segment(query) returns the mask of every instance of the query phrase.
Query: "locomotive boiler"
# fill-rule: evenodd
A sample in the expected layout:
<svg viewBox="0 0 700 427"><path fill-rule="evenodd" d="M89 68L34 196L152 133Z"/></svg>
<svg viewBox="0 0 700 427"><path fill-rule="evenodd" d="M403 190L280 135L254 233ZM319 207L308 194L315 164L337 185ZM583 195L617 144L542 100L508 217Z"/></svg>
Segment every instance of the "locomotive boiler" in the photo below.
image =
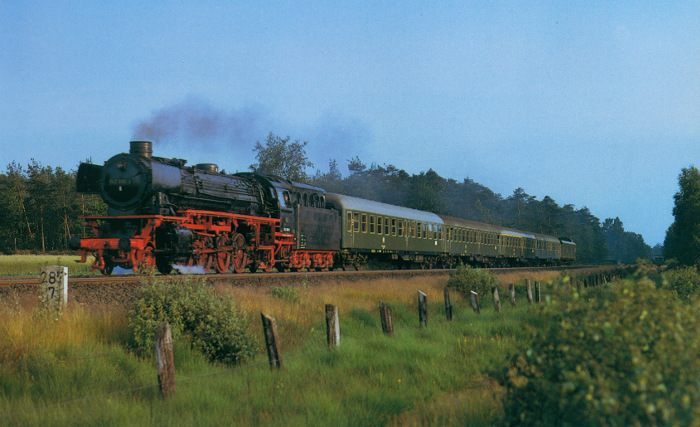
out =
<svg viewBox="0 0 700 427"><path fill-rule="evenodd" d="M132 141L129 153L118 154L105 162L104 166L82 163L79 167L77 177L77 192L99 194L107 204L109 216L130 215L175 215L177 211L183 208L200 209L261 216L268 216L274 213L274 202L265 197L262 187L257 182L230 175L219 174L217 165L210 163L198 164L193 167L185 167L186 161L182 159L169 159L152 156L152 143L148 141ZM266 200L270 206L265 206Z"/></svg>

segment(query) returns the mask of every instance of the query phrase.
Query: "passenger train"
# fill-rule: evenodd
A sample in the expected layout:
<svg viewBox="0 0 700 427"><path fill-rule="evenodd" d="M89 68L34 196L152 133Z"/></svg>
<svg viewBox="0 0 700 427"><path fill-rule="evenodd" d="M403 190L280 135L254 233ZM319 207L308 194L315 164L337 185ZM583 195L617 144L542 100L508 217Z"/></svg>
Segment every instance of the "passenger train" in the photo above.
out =
<svg viewBox="0 0 700 427"><path fill-rule="evenodd" d="M176 265L198 266L204 270L217 272L325 270L337 268L358 268L374 260L391 263L400 268L451 268L461 263L484 266L552 265L572 262L576 255L576 245L572 240L466 220L334 193L327 193L321 188L276 177L251 173L223 174L211 163L186 166L186 160L152 156L152 142L132 140L129 153L118 154L101 165L81 163L77 176L77 189L80 193L100 195L108 207L107 216L83 216L84 223L92 229L92 236L71 238L70 247L81 254L81 262L87 262L88 256L94 256L93 268L109 276L116 266L141 272L157 270L164 274L170 273Z"/></svg>

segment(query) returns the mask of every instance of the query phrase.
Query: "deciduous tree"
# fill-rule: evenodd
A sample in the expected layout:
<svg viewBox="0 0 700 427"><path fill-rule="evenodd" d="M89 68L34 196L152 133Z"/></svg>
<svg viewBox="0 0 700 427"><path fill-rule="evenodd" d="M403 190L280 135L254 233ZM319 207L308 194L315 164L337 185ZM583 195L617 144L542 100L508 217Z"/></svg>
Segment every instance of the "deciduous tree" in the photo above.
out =
<svg viewBox="0 0 700 427"><path fill-rule="evenodd" d="M249 167L256 173L275 175L295 181L304 182L309 182L309 177L306 172L307 167L313 167L313 165L308 159L305 148L308 142L295 141L290 143L290 137L282 138L270 132L264 145L257 141L254 150L257 162Z"/></svg>
<svg viewBox="0 0 700 427"><path fill-rule="evenodd" d="M674 221L667 231L664 247L665 258L675 258L683 265L700 265L700 173L696 167L683 168L678 180L679 184L679 190L674 196L675 205L673 209Z"/></svg>

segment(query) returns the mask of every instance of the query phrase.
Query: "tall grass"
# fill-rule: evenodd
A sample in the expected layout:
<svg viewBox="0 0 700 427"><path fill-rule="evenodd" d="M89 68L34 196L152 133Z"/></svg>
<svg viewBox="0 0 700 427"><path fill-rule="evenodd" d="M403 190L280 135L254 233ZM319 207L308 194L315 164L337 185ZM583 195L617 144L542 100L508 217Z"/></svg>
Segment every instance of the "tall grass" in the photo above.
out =
<svg viewBox="0 0 700 427"><path fill-rule="evenodd" d="M241 287L217 289L233 295L238 305L250 315L255 334L262 341L259 313L264 310L277 318L285 369L271 372L264 350L245 366L233 368L209 363L185 342L177 342L175 352L177 395L165 401L159 397L154 357L139 358L126 351L130 331L124 310L87 310L72 304L59 322L10 303L0 307L0 424L57 425L98 424L217 424L354 425L497 424L502 420L501 387L491 378L505 366L506 355L530 341L530 326L537 321L526 303L495 313L493 306L485 305L481 315L474 314L462 298L454 295L454 321L445 320L442 294L444 279L388 279L349 286L339 283L297 287L287 291ZM338 304L341 317L341 346L329 351L325 342L324 303ZM393 309L395 332L394 338L385 337L379 325L378 300L386 301ZM417 290L427 292L429 303L428 328L418 328Z"/></svg>
<svg viewBox="0 0 700 427"><path fill-rule="evenodd" d="M56 265L67 266L69 270L69 275L78 274L93 274L91 267L92 260L89 256L87 263L79 263L75 262L81 258L77 255L0 255L0 276L38 276L42 267L49 265Z"/></svg>

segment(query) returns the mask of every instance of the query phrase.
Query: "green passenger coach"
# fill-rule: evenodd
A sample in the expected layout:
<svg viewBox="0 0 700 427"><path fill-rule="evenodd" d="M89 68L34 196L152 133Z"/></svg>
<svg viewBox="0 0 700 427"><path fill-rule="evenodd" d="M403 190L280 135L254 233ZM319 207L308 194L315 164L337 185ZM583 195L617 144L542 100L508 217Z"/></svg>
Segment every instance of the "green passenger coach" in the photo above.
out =
<svg viewBox="0 0 700 427"><path fill-rule="evenodd" d="M436 264L444 250L444 222L438 215L409 208L401 207L349 196L327 192L326 199L328 205L339 212L341 219L341 253L345 264L361 262L370 256L388 261L396 261Z"/></svg>

